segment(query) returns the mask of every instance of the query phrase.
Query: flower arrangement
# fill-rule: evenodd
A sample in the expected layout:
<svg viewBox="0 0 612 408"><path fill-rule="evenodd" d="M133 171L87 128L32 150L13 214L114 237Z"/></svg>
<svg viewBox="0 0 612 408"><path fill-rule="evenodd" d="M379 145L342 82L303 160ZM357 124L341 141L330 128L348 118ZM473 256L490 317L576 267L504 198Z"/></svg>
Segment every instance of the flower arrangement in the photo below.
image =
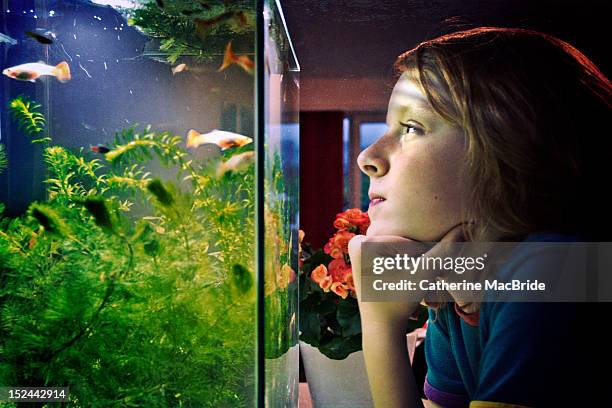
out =
<svg viewBox="0 0 612 408"><path fill-rule="evenodd" d="M314 251L309 244L301 245L305 235L302 230L299 237L300 245L299 263L300 269L299 291L300 295L300 339L314 347L329 358L340 360L352 353L362 349L362 329L348 249L348 243L357 234L365 235L370 224L368 214L354 207L338 214L333 224L336 231L323 248ZM421 306L412 318L406 330L408 333L422 326L427 318L427 313L422 313L426 308Z"/></svg>
<svg viewBox="0 0 612 408"><path fill-rule="evenodd" d="M333 359L343 359L353 352L361 350L361 324L351 266L348 251L348 242L357 234L365 234L370 224L369 215L355 208L337 214L334 224L336 231L323 248L314 251L309 244L301 244L305 234L300 231L300 317L300 339L319 349L326 356Z"/></svg>

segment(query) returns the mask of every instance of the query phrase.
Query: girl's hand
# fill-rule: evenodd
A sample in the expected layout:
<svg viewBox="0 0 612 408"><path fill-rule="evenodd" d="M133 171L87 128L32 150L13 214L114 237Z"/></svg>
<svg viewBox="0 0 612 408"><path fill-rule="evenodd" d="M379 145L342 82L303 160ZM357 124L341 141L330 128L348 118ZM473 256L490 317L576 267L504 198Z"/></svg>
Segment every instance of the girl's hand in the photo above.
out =
<svg viewBox="0 0 612 408"><path fill-rule="evenodd" d="M400 236L386 235L371 236L357 235L349 241L349 253L362 321L362 326L369 324L374 326L383 325L393 327L399 330L405 330L411 317L418 307L419 302L401 302L397 301L381 302L361 302L361 244L365 242L382 242L390 244L384 246L384 250L389 253L377 254L377 256L395 256L401 248L401 252L405 253L405 243L414 241ZM425 246L419 249L415 247L415 253L407 255L416 256L425 253L424 257L441 257L452 256L452 249L450 244L464 240L462 232L462 225L458 224L448 231L439 242L427 251ZM434 279L439 276L443 276L442 272L417 270L416 274L428 279Z"/></svg>

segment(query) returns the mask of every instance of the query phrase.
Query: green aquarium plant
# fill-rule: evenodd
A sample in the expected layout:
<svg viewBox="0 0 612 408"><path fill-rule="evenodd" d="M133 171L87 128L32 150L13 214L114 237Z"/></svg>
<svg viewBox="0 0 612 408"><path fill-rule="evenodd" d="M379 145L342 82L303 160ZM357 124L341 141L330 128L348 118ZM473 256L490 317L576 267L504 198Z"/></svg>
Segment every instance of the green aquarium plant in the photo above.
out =
<svg viewBox="0 0 612 408"><path fill-rule="evenodd" d="M17 122L18 128L28 135L33 138L32 142L35 143L50 141L49 137L40 136L44 130L46 125L46 121L44 116L40 111L41 105L28 99L26 96L21 95L11 101L9 105L9 109L13 119Z"/></svg>
<svg viewBox="0 0 612 408"><path fill-rule="evenodd" d="M8 160L6 152L6 149L4 144L0 143L0 175L8 166Z"/></svg>
<svg viewBox="0 0 612 408"><path fill-rule="evenodd" d="M255 18L252 1L222 1L218 0L208 1L173 0L156 1L151 0L132 11L128 18L128 23L140 29L159 42L158 51L166 56L168 62L174 64L182 56L194 56L197 62L209 61L214 57L223 53L227 41L232 40L241 43L249 44L252 52L252 38L255 28Z"/></svg>
<svg viewBox="0 0 612 408"><path fill-rule="evenodd" d="M44 161L47 168L47 201L32 203L25 215L18 217L0 216L0 383L4 385L33 386L69 386L71 407L141 406L152 407L187 406L210 407L252 407L255 388L255 338L256 328L254 276L255 219L254 166L216 178L215 168L241 149L228 149L218 160L194 165L177 136L134 127L121 131L105 156L93 156L91 152L75 151L54 144L43 128L44 118L33 114L40 107L22 97L11 112L25 134L34 136L32 142L45 138ZM151 174L151 161L165 165L177 178L164 180Z"/></svg>

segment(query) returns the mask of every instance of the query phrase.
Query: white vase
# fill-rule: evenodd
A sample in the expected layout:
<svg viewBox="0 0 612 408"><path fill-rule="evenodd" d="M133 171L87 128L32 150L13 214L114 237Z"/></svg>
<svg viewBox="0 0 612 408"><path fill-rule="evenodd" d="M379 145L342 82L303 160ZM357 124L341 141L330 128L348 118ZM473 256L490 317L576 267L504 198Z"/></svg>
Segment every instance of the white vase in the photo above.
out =
<svg viewBox="0 0 612 408"><path fill-rule="evenodd" d="M305 372L314 408L360 408L373 407L373 404L362 351L351 353L346 359L336 360L328 358L317 349L304 342L300 341L300 349Z"/></svg>

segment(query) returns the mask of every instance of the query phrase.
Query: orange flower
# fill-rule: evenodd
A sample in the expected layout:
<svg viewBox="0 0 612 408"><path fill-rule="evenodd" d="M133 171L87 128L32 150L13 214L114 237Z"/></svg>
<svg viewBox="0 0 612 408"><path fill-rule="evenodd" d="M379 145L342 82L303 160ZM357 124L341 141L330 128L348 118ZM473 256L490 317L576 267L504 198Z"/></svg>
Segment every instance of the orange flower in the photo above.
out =
<svg viewBox="0 0 612 408"><path fill-rule="evenodd" d="M352 273L351 266L347 265L343 258L335 259L330 262L328 266L328 270L334 282L338 282L345 283L348 275Z"/></svg>
<svg viewBox="0 0 612 408"><path fill-rule="evenodd" d="M339 282L333 282L331 286L331 290L339 296L345 299L348 297L349 293L345 285Z"/></svg>
<svg viewBox="0 0 612 408"><path fill-rule="evenodd" d="M329 275L327 269L325 265L321 264L314 269L311 274L311 279L316 283L320 284L320 283L323 279Z"/></svg>
<svg viewBox="0 0 612 408"><path fill-rule="evenodd" d="M352 226L350 222L344 218L337 218L334 222L334 227L339 230L344 230L348 229Z"/></svg>
<svg viewBox="0 0 612 408"><path fill-rule="evenodd" d="M333 285L332 278L331 276L326 276L326 277L322 279L319 283L319 285L325 292L329 292L331 286Z"/></svg>
<svg viewBox="0 0 612 408"><path fill-rule="evenodd" d="M363 212L357 208L353 208L345 211L336 215L336 219L334 222L334 227L341 231L344 230L356 233L365 234L370 224L369 216L368 216L367 212Z"/></svg>
<svg viewBox="0 0 612 408"><path fill-rule="evenodd" d="M334 241L335 236L334 236L325 244L324 248L324 252L328 254L334 258L341 258L343 257L343 253L341 248L336 245Z"/></svg>
<svg viewBox="0 0 612 408"><path fill-rule="evenodd" d="M352 270L347 274L345 284L348 289L354 292L356 292L356 289L354 285L354 281L353 277Z"/></svg>
<svg viewBox="0 0 612 408"><path fill-rule="evenodd" d="M339 231L334 235L333 240L333 245L341 249L342 253L348 253L348 246L349 242L355 235L356 234L346 231Z"/></svg>
<svg viewBox="0 0 612 408"><path fill-rule="evenodd" d="M299 235L298 252L298 268L300 271L303 265L302 252L302 246L301 244L305 235L305 234L303 230L299 230L298 237Z"/></svg>

